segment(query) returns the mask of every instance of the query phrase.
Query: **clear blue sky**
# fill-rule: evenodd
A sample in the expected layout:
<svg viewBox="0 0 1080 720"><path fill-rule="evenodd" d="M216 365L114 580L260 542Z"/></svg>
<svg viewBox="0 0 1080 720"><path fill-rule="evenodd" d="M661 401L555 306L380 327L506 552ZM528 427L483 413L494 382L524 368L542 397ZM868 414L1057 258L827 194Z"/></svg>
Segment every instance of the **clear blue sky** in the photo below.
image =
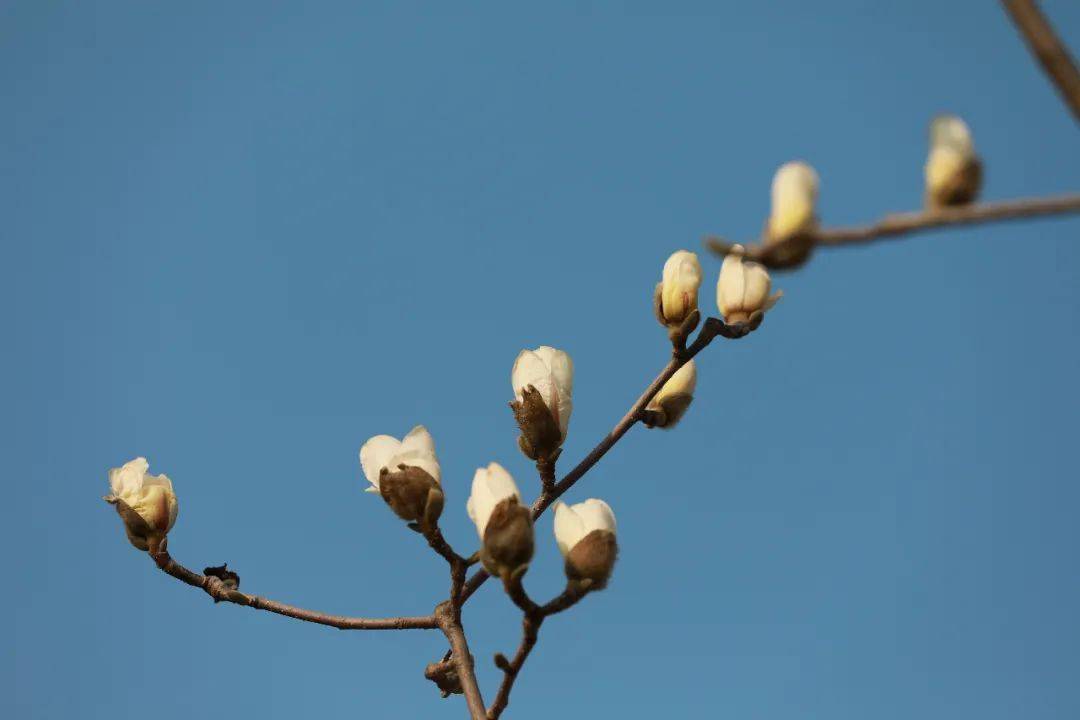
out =
<svg viewBox="0 0 1080 720"><path fill-rule="evenodd" d="M519 349L549 343L572 353L578 373L566 468L608 431L666 359L665 335L651 316L650 293L666 256L711 232L751 239L763 223L773 169L793 157L811 161L822 175L821 213L828 224L855 223L920 204L926 121L941 110L966 116L988 165L988 199L1080 190L1080 133L995 2L961 2L561 3L535 11L488 2L450 10L445 3L103 2L0 1L0 310L3 316L1 444L6 468L3 716L19 718L190 718L203 713L270 718L463 718L461 699L440 700L421 670L446 649L439 633L344 633L221 605L161 574L128 544L104 495L107 469L140 454L174 479L182 509L169 545L192 568L229 561L252 592L326 611L374 615L427 612L447 588L440 561L364 488L356 451L367 437L427 424L438 442L448 500L443 526L463 550L476 541L463 507L474 467L501 461L531 497L538 489L508 411L510 365ZM1045 720L1080 717L1080 529L1076 441L1080 410L1080 218L942 232L861 249L827 252L779 283L787 297L751 339L714 345L699 361L698 401L676 432L634 430L569 497L604 496L619 516L622 554L611 588L547 624L507 717L656 717ZM499 678L489 658L517 645L518 615L496 587L485 587L465 615L487 696ZM528 585L538 597L560 589L560 567L546 516ZM1080 53L1080 4L1054 0L1046 8ZM719 262L703 255L708 309Z"/></svg>

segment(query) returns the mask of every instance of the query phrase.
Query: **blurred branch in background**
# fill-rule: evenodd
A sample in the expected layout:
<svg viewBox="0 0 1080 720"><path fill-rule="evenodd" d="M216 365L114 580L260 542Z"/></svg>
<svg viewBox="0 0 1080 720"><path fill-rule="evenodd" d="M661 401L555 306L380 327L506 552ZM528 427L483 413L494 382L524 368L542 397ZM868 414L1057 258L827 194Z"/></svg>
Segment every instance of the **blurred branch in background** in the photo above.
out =
<svg viewBox="0 0 1080 720"><path fill-rule="evenodd" d="M1003 5L1017 27L1031 51L1035 56L1057 89L1063 100L1070 108L1075 119L1080 123L1080 74L1072 57L1055 32L1051 24L1033 0L1003 0Z"/></svg>

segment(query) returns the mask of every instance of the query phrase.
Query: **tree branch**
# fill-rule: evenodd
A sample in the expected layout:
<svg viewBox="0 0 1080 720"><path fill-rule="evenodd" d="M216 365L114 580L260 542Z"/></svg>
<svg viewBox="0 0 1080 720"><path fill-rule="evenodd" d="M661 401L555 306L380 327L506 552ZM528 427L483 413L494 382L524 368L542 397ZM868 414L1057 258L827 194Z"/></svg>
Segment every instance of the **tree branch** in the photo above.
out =
<svg viewBox="0 0 1080 720"><path fill-rule="evenodd" d="M630 409L608 434L562 479L541 494L532 504L532 516L535 521L551 504L568 490L590 470L642 417L646 406L678 369L704 349L719 335L732 340L740 338L752 331L750 327L742 324L728 325L718 318L708 318L694 342L684 351L676 349L671 360L640 396ZM464 585L461 600L463 604L490 576L481 568Z"/></svg>
<svg viewBox="0 0 1080 720"><path fill-rule="evenodd" d="M162 571L189 585L203 590L216 602L224 601L273 613L296 619L346 630L379 630L434 629L439 627L435 616L376 618L363 618L331 615L288 605L261 597L240 592L227 586L223 580L217 577L203 575L190 570L173 560L167 550L161 549L155 553L151 553L151 557Z"/></svg>
<svg viewBox="0 0 1080 720"><path fill-rule="evenodd" d="M548 617L569 608L581 599L588 591L573 583L569 583L562 593L550 602L542 606L538 605L529 598L518 577L504 581L505 590L515 604L523 611L522 630L522 639L513 659L509 661L501 652L495 655L495 664L505 674L496 695L487 713L487 720L497 720L509 703L509 697L515 681L538 639L539 630L544 620Z"/></svg>
<svg viewBox="0 0 1080 720"><path fill-rule="evenodd" d="M1033 0L1003 0L1003 5L1023 37L1030 50L1035 56L1055 86L1061 97L1071 110L1076 120L1080 122L1080 73L1067 49L1056 34L1051 24Z"/></svg>
<svg viewBox="0 0 1080 720"><path fill-rule="evenodd" d="M812 239L815 245L834 246L864 243L880 239L898 237L945 227L971 225L1044 216L1069 214L1080 212L1080 193L1041 198L1029 198L909 212L888 214L878 221L867 226L841 227L817 230ZM783 261L789 240L767 245L754 244L745 248L745 258L761 263L772 270L792 269L797 266ZM721 256L728 254L735 244L711 236L705 240L706 248Z"/></svg>
<svg viewBox="0 0 1080 720"><path fill-rule="evenodd" d="M447 601L436 607L435 617L439 627L445 635L451 646L451 658L457 669L462 689L472 720L485 720L487 715L482 695L477 683L473 661L460 619L460 608Z"/></svg>

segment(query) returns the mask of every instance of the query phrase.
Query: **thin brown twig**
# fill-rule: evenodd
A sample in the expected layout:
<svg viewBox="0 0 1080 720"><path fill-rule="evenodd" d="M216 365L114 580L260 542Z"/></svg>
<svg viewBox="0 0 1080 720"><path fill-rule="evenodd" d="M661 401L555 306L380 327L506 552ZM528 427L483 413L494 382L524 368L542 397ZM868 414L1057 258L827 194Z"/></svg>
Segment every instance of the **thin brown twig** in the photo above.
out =
<svg viewBox="0 0 1080 720"><path fill-rule="evenodd" d="M508 705L512 688L523 666L537 642L540 628L546 618L570 607L583 598L588 591L575 584L569 583L561 594L543 606L538 605L529 598L522 585L519 577L504 582L505 590L514 603L523 611L522 628L522 638L513 658L509 660L500 653L495 656L495 665L505 673L495 698L487 712L487 720L497 720Z"/></svg>
<svg viewBox="0 0 1080 720"><path fill-rule="evenodd" d="M750 332L750 328L744 325L727 325L719 318L708 318L694 342L684 351L676 349L671 360L640 396L630 409L606 436L571 470L548 490L543 491L532 505L532 516L535 521L551 504L568 490L590 470L641 418L647 405L676 371L705 348L718 336L734 339L741 338ZM481 568L467 581L462 593L462 604L489 578L489 574Z"/></svg>
<svg viewBox="0 0 1080 720"><path fill-rule="evenodd" d="M199 574L177 563L165 549L150 555L161 570L189 585L201 589L217 602L223 601L262 610L296 619L346 630L392 630L415 629L437 629L439 625L434 615L411 617L365 618L332 615L296 607L228 588L220 578Z"/></svg>
<svg viewBox="0 0 1080 720"><path fill-rule="evenodd" d="M1071 110L1076 120L1080 122L1080 72L1067 49L1056 34L1051 24L1033 0L1003 0L1002 3L1023 37L1030 50L1035 56L1065 102Z"/></svg>
<svg viewBox="0 0 1080 720"><path fill-rule="evenodd" d="M864 243L880 239L898 237L945 227L959 226L1080 212L1080 193L1040 198L1028 198L909 212L888 214L875 223L863 226L829 228L816 231L812 236L813 244L821 246L838 246ZM746 247L744 253L747 259L757 261L772 269L792 269L798 265L785 262L786 241L771 244L753 244ZM730 252L735 244L715 237L705 239L706 248L723 257Z"/></svg>

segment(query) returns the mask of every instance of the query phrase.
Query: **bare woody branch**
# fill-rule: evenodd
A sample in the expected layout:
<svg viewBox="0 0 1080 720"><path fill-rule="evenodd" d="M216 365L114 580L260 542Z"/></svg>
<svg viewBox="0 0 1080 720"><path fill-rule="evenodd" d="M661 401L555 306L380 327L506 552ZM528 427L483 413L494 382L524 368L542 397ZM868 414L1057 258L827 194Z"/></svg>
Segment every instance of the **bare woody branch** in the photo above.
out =
<svg viewBox="0 0 1080 720"><path fill-rule="evenodd" d="M1040 198L1029 198L890 214L869 225L862 226L827 228L816 231L811 238L815 246L839 246L865 243L877 240L900 237L941 228L982 224L1004 221L1080 213L1080 193ZM744 253L747 259L756 261L774 270L793 269L799 265L784 261L791 256L786 245L806 238L792 238L791 240L746 246ZM716 237L705 239L706 248L721 256L730 253L735 244Z"/></svg>
<svg viewBox="0 0 1080 720"><path fill-rule="evenodd" d="M537 643L540 628L545 619L574 605L587 594L588 590L570 582L564 591L550 602L542 606L538 605L529 598L522 585L519 577L504 581L505 590L513 602L523 611L522 628L522 638L513 658L509 660L501 653L495 655L495 664L505 674L491 706L487 712L487 720L497 720L508 705L511 691L515 681L529 655Z"/></svg>
<svg viewBox="0 0 1080 720"><path fill-rule="evenodd" d="M1034 0L1003 0L1003 5L1023 37L1030 50L1035 56L1053 83L1065 103L1069 106L1075 119L1080 122L1080 72L1067 49L1056 34L1052 26Z"/></svg>
<svg viewBox="0 0 1080 720"><path fill-rule="evenodd" d="M485 720L487 714L483 698L476 679L473 660L460 618L460 607L447 601L437 606L435 616L439 627L445 635L451 647L451 659L457 668L463 694L472 720Z"/></svg>
<svg viewBox="0 0 1080 720"><path fill-rule="evenodd" d="M201 589L217 602L228 602L285 616L296 619L346 630L393 630L416 629L438 629L439 625L434 615L409 617L367 618L332 615L296 607L233 589L221 578L194 572L176 562L165 549L150 554L153 560L162 571L191 586Z"/></svg>

